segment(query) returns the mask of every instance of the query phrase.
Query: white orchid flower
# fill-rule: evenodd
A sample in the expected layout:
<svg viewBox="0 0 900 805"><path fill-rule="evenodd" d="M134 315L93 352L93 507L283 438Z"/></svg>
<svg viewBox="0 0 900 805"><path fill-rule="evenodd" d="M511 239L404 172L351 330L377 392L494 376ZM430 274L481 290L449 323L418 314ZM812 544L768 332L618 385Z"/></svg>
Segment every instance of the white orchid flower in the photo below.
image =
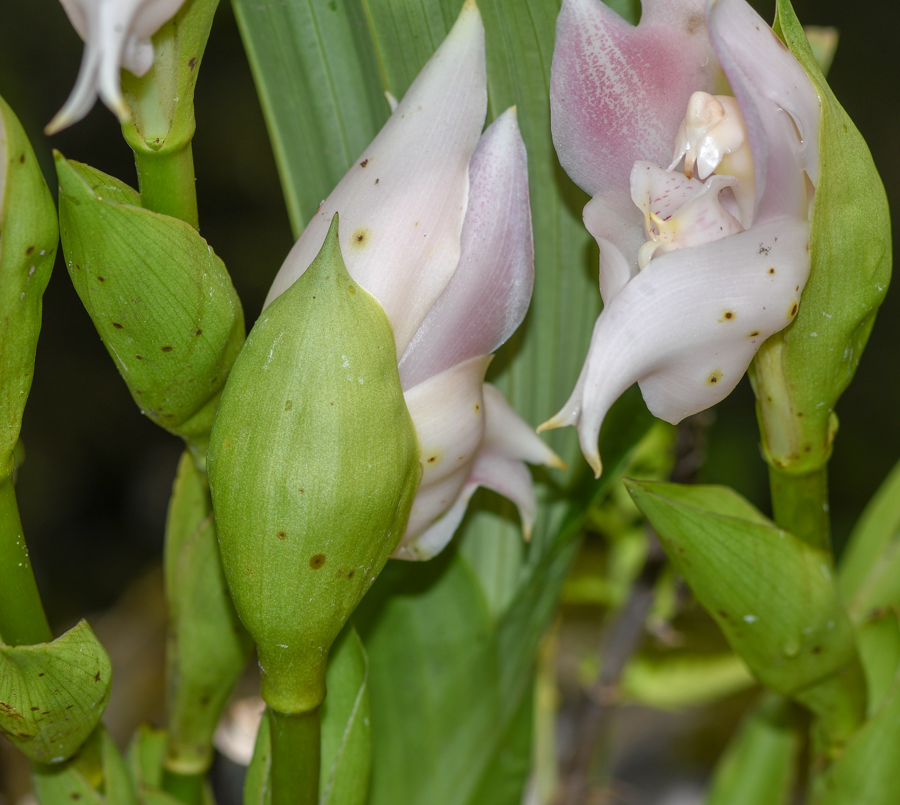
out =
<svg viewBox="0 0 900 805"><path fill-rule="evenodd" d="M600 248L599 287L605 306L595 325L589 352L575 389L561 411L540 429L576 425L582 451L598 478L602 469L598 448L599 427L613 402L636 381L652 414L673 423L719 402L734 388L763 341L793 321L809 271L809 211L818 174L817 145L819 110L816 93L801 66L765 22L742 0L643 0L640 25L629 25L599 0L562 0L552 66L551 105L554 142L563 168L593 198L584 209L584 221ZM720 67L734 95L713 95Z"/></svg>
<svg viewBox="0 0 900 805"><path fill-rule="evenodd" d="M561 462L484 378L491 353L509 338L524 318L530 300L534 275L526 156L513 109L500 116L480 137L487 105L483 25L475 3L467 0L456 24L391 115L385 126L320 208L295 245L272 285L267 304L288 288L304 272L319 251L334 213L339 212L341 249L349 274L381 303L393 325L402 388L420 440L423 474L406 532L394 555L398 558L425 559L437 554L451 539L477 486L496 490L516 503L527 536L534 518L535 500L531 477L523 461L559 466Z"/></svg>
<svg viewBox="0 0 900 805"><path fill-rule="evenodd" d="M76 31L85 43L85 47L78 77L75 86L65 104L46 128L46 133L53 134L84 118L91 109L98 97L123 123L130 120L130 113L122 95L120 83L120 69L124 67L138 77L143 76L153 64L154 52L151 37L178 12L185 0L61 0L64 9Z"/></svg>

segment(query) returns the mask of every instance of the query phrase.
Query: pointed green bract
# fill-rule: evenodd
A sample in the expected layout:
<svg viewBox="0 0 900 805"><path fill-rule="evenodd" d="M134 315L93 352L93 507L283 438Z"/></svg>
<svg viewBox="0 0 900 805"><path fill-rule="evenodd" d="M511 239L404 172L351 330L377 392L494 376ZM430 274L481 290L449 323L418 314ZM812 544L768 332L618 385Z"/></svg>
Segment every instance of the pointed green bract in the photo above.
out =
<svg viewBox="0 0 900 805"><path fill-rule="evenodd" d="M834 409L838 399L852 379L871 330L877 310L886 293L891 271L891 234L886 194L865 142L828 87L789 1L778 0L775 29L807 72L819 96L822 115L819 134L819 177L812 214L810 240L811 272L803 292L798 316L789 327L767 340L754 360L753 374L764 453L769 463L780 469L803 474L823 466L830 456L837 425Z"/></svg>
<svg viewBox="0 0 900 805"><path fill-rule="evenodd" d="M32 781L36 798L40 805L70 805L74 802L84 805L139 805L136 789L128 768L105 727L101 724L92 734L80 752L65 763L51 766L38 763L32 764Z"/></svg>
<svg viewBox="0 0 900 805"><path fill-rule="evenodd" d="M55 208L32 148L17 118L4 100L0 98L0 241L0 484L11 476L14 466L13 454L20 432L22 416L31 386L42 313L42 297L50 277L58 243L58 231Z"/></svg>
<svg viewBox="0 0 900 805"><path fill-rule="evenodd" d="M418 439L401 391L392 330L381 305L349 276L341 257L335 218L321 251L308 270L260 316L234 367L219 408L209 452L209 477L224 568L237 611L258 645L264 697L271 707L285 714L313 710L324 698L324 673L329 647L403 535L420 475Z"/></svg>
<svg viewBox="0 0 900 805"><path fill-rule="evenodd" d="M167 650L167 673L170 680L168 710L167 770L183 775L204 773L213 760L213 736L226 702L252 651L252 640L240 622L231 601L221 564L206 476L197 469L189 454L185 452L180 463L168 515L166 545L166 593L169 604L170 629Z"/></svg>
<svg viewBox="0 0 900 805"><path fill-rule="evenodd" d="M89 167L65 160L58 154L56 161L60 185L60 222L67 268L76 290L139 408L155 423L188 441L197 462L202 463L219 396L245 335L242 307L222 262L195 229L179 220L142 209L136 192L119 181Z"/></svg>
<svg viewBox="0 0 900 805"><path fill-rule="evenodd" d="M72 756L99 722L108 701L111 684L111 665L107 654L86 621L82 621L53 642L29 646L7 646L0 644L0 730L28 757L41 763L58 763Z"/></svg>
<svg viewBox="0 0 900 805"><path fill-rule="evenodd" d="M673 565L718 624L733 647L763 684L804 704L820 718L832 744L842 743L862 721L866 706L862 671L850 622L844 610L833 575L830 556L776 527L731 489L631 481L626 483L635 501L655 529Z"/></svg>

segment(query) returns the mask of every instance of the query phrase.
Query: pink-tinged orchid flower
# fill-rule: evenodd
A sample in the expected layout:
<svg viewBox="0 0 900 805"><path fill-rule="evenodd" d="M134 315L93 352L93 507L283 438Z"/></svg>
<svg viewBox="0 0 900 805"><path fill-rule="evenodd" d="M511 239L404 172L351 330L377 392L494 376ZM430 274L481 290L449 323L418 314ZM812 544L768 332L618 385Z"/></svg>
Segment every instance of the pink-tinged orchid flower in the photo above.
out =
<svg viewBox="0 0 900 805"><path fill-rule="evenodd" d="M86 44L78 77L75 86L65 104L46 128L47 134L53 134L82 119L90 111L98 97L123 122L130 120L130 113L121 93L120 80L120 69L124 67L138 77L143 76L153 64L154 52L151 37L178 12L185 0L60 0L75 30Z"/></svg>
<svg viewBox="0 0 900 805"><path fill-rule="evenodd" d="M764 21L742 0L644 0L640 25L632 27L598 0L562 0L552 66L551 101L553 139L563 168L591 196L583 220L600 247L599 287L605 306L595 326L588 356L572 395L558 414L541 428L577 425L581 449L598 478L602 467L597 445L600 426L612 403L636 381L651 412L672 424L721 400L733 389L764 340L793 321L809 271L808 216L818 172L817 142L819 111L816 93L800 65ZM713 95L721 68L734 96Z"/></svg>
<svg viewBox="0 0 900 805"><path fill-rule="evenodd" d="M525 151L513 109L505 112L480 137L487 106L483 23L474 3L468 0L447 38L421 72L378 135L317 212L293 248L273 284L266 304L285 291L307 268L320 249L335 211L340 214L340 247L349 273L380 302L393 325L402 387L420 441L423 473L406 532L394 555L398 558L425 559L437 554L451 539L476 488L483 485L515 501L527 536L534 519L535 500L531 477L523 461L559 466L559 459L540 441L495 388L483 382L491 353L509 338L525 316L533 287L533 249Z"/></svg>

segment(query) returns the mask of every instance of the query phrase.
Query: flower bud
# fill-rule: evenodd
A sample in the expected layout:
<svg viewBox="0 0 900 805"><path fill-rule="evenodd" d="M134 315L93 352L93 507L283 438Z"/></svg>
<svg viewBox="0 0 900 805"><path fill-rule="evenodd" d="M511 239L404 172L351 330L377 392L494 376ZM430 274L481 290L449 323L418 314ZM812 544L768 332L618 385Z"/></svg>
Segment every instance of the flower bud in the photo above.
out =
<svg viewBox="0 0 900 805"><path fill-rule="evenodd" d="M197 462L202 463L220 392L245 336L242 307L224 265L196 230L182 221L140 208L140 196L128 186L88 166L70 162L57 154L56 162L60 185L60 223L67 268L78 293L139 408L158 425L188 441Z"/></svg>
<svg viewBox="0 0 900 805"><path fill-rule="evenodd" d="M32 382L35 353L41 324L42 296L50 277L58 241L58 230L54 205L33 151L19 122L9 106L0 97L0 423L0 484L13 472L13 453L18 439L23 411Z"/></svg>
<svg viewBox="0 0 900 805"><path fill-rule="evenodd" d="M401 391L393 332L382 306L347 274L338 241L336 215L320 252L307 271L262 313L236 362L223 396L210 443L208 471L224 568L238 614L258 645L263 697L272 708L286 714L315 709L324 698L325 665L331 645L403 535L420 476L418 439Z"/></svg>

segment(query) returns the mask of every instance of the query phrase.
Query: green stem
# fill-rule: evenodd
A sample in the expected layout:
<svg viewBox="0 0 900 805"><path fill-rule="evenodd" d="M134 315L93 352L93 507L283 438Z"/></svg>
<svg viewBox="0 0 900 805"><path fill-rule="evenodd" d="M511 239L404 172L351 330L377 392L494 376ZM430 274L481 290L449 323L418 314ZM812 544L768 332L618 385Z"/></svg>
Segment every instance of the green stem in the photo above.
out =
<svg viewBox="0 0 900 805"><path fill-rule="evenodd" d="M28 645L50 642L53 638L41 601L24 538L12 481L8 479L0 484L0 636L7 645Z"/></svg>
<svg viewBox="0 0 900 805"><path fill-rule="evenodd" d="M183 148L173 151L154 152L150 150L134 149L142 206L146 209L182 220L199 230L195 177L191 145L189 141Z"/></svg>
<svg viewBox="0 0 900 805"><path fill-rule="evenodd" d="M319 798L321 708L297 714L284 714L270 708L272 748L271 775L272 805L317 805Z"/></svg>
<svg viewBox="0 0 900 805"><path fill-rule="evenodd" d="M188 805L201 805L203 798L203 791L205 779L205 773L191 774L181 774L165 769L163 777L163 790L170 794L179 801Z"/></svg>
<svg viewBox="0 0 900 805"><path fill-rule="evenodd" d="M828 498L827 466L823 466L813 472L797 474L782 471L770 465L769 470L771 497L775 522L780 526L805 542L830 554L832 550Z"/></svg>

